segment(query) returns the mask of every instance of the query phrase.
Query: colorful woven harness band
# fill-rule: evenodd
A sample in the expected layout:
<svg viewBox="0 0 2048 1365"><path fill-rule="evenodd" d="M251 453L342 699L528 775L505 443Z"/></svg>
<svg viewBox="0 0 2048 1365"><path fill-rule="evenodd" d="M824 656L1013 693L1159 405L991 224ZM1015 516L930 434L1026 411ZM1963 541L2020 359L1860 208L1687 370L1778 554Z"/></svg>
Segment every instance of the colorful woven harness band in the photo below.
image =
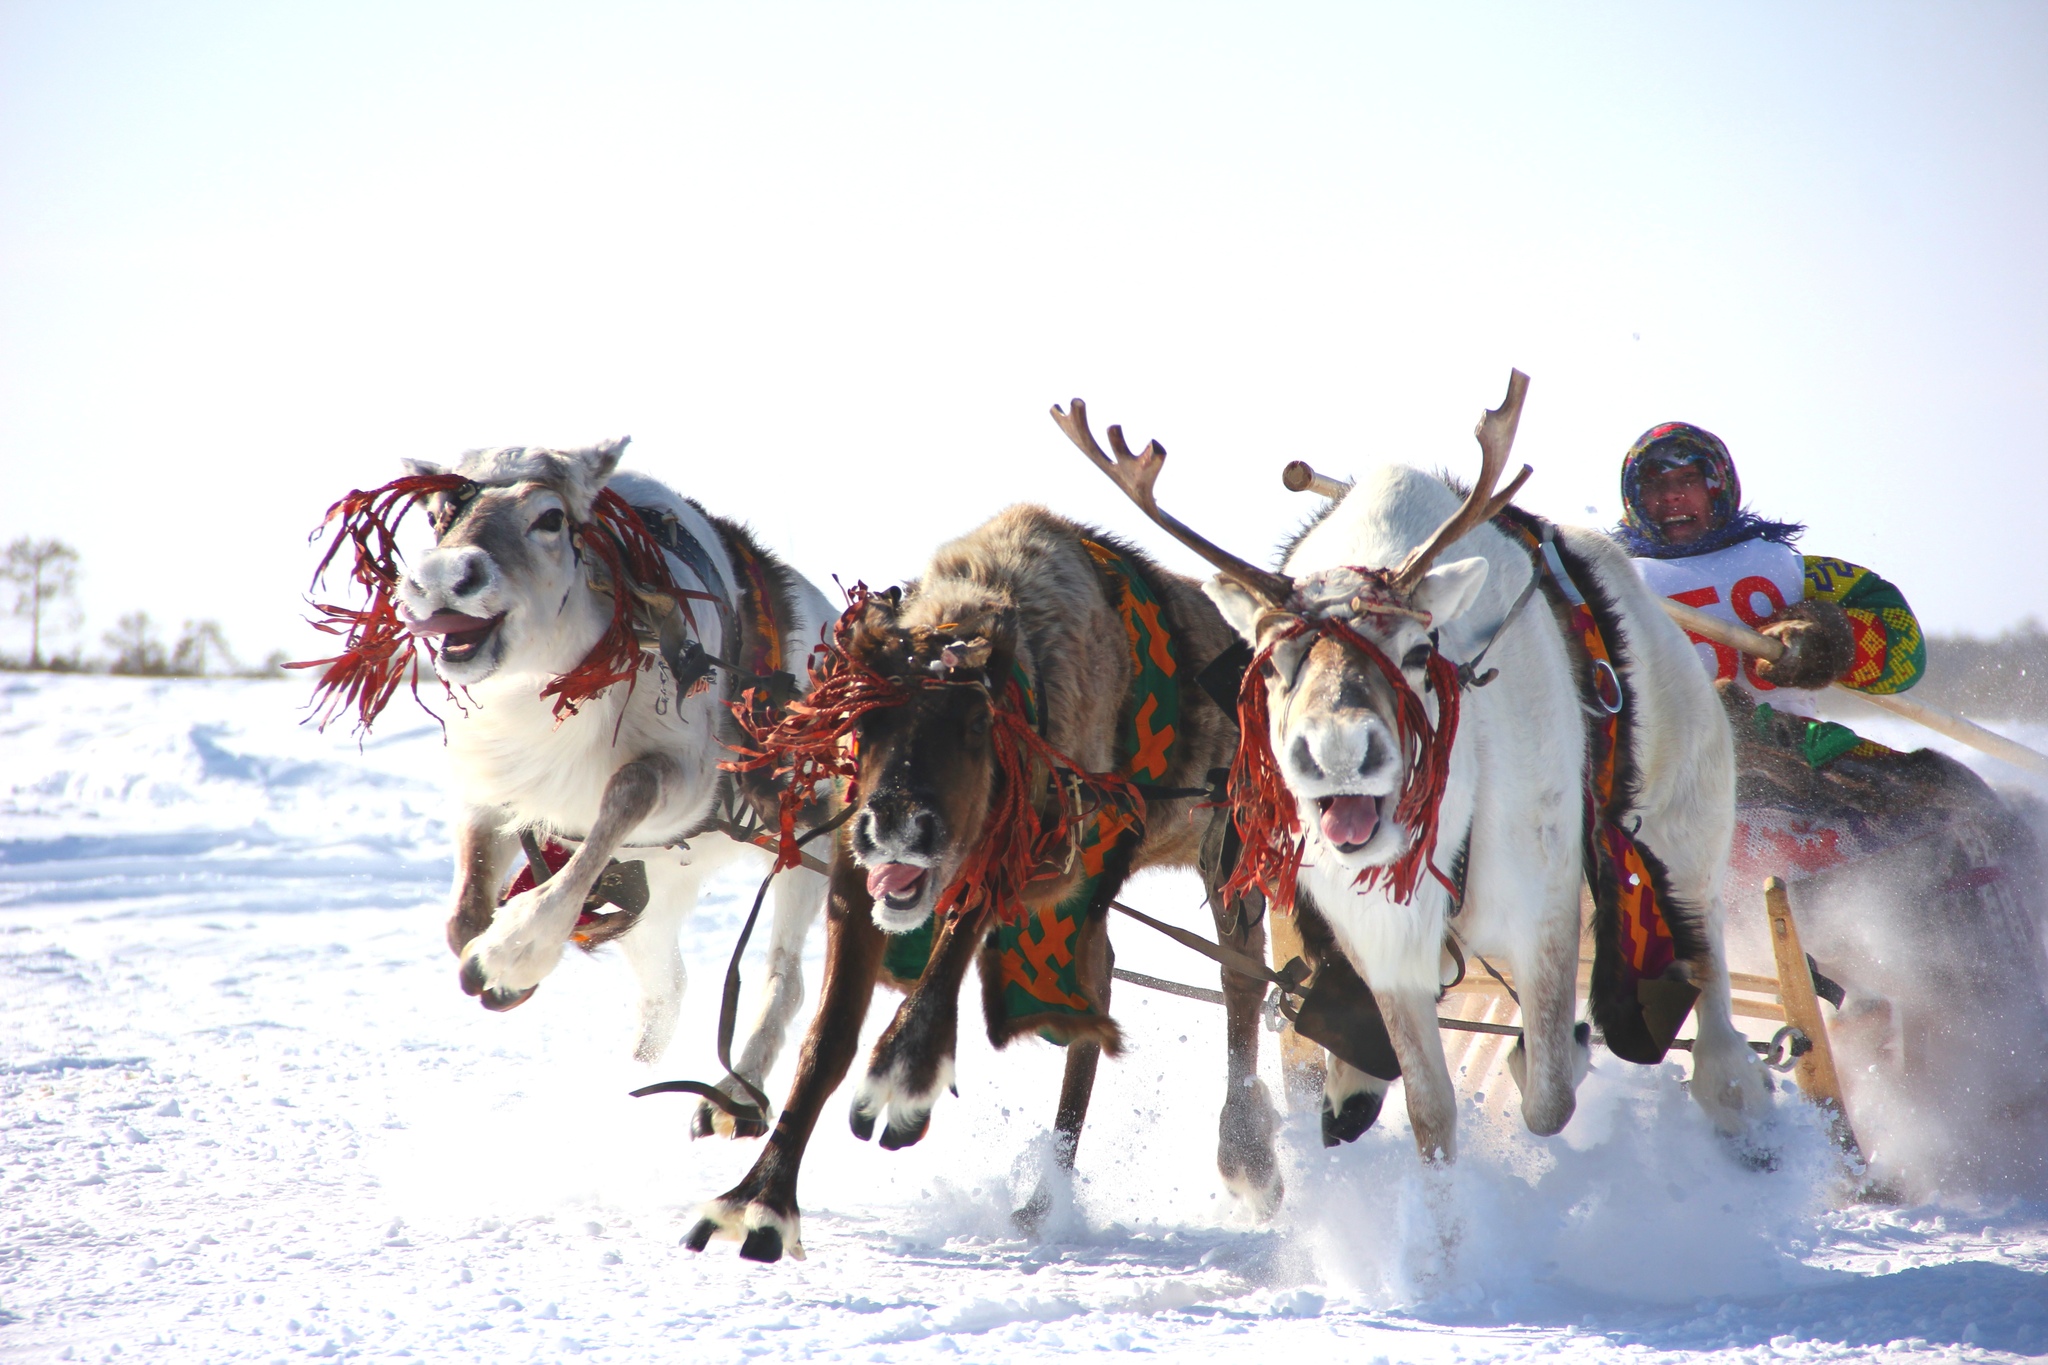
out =
<svg viewBox="0 0 2048 1365"><path fill-rule="evenodd" d="M1545 594L1566 625L1573 655L1581 661L1579 687L1590 731L1583 830L1586 878L1594 899L1595 958L1588 1006L1610 1052L1642 1065L1662 1061L1683 1018L1666 999L1675 985L1665 975L1677 960L1697 953L1688 921L1679 914L1664 867L1625 824L1631 797L1622 773L1633 716L1609 640L1614 622L1603 622L1558 549L1553 525L1512 507L1495 518L1495 525L1525 546L1540 565Z"/></svg>

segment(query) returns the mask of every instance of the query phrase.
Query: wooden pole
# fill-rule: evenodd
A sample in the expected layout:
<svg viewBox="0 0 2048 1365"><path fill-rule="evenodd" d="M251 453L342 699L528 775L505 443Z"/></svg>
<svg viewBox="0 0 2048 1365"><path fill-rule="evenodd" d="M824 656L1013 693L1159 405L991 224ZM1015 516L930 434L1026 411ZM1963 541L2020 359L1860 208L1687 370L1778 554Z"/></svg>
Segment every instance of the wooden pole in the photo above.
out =
<svg viewBox="0 0 2048 1365"><path fill-rule="evenodd" d="M1304 461L1297 460L1289 463L1282 470L1283 485L1293 492L1312 492L1329 499L1340 499L1353 485L1321 474Z"/></svg>
<svg viewBox="0 0 2048 1365"><path fill-rule="evenodd" d="M1835 684L1835 690L1924 726L1992 756L2032 772L2048 774L2048 757L1971 721L1932 706L1892 696L1867 693ZM1697 635L1754 656L1774 660L1782 655L1784 644L1741 625L1714 617L1667 599L1660 599L1667 613L1681 627Z"/></svg>
<svg viewBox="0 0 2048 1365"><path fill-rule="evenodd" d="M1778 993L1788 1024L1806 1035L1812 1048L1797 1060L1793 1075L1804 1095L1832 1114L1840 1143L1848 1150L1857 1150L1848 1118L1827 1032L1813 984L1811 969L1790 910L1786 884L1775 876L1765 880L1764 894L1778 976Z"/></svg>

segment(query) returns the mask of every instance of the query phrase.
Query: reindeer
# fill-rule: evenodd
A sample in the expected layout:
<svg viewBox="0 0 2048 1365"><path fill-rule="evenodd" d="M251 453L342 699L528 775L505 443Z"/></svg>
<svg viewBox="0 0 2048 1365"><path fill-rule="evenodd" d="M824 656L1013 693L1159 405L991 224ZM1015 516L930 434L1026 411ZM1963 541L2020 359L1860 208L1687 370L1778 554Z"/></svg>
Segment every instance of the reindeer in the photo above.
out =
<svg viewBox="0 0 2048 1365"><path fill-rule="evenodd" d="M705 1205L685 1244L700 1251L716 1236L741 1241L741 1256L763 1262L803 1254L795 1182L820 1107L847 1074L878 981L907 993L875 1048L852 1102L851 1127L865 1141L880 1119L885 1149L914 1145L952 1077L958 996L971 960L980 962L987 1030L998 1049L1026 1032L1042 1031L1068 1047L1056 1122L1058 1161L1071 1168L1101 1053L1117 1054L1121 1035L1109 1016L1111 959L1106 920L1109 901L1128 874L1152 866L1201 866L1224 942L1255 956L1264 950L1260 908L1221 896L1222 822L1200 806L1204 776L1225 763L1237 742L1234 715L1194 685L1199 670L1235 648L1229 629L1192 580L1168 574L1131 548L1036 506L1016 506L936 552L923 576L899 592L857 596L839 628L836 658L778 732L765 735L759 758L810 775L787 755L800 750L842 767L856 813L833 850L824 988L781 1119L755 1166L736 1187ZM1272 1144L1275 1113L1255 1074L1261 983L1226 973L1228 1094L1219 1125L1218 1163L1229 1185L1265 1211L1282 1192ZM1173 729L1160 722L1170 709L1138 682L1149 667L1172 675L1180 715ZM1037 962L1071 952L1072 987L1041 990ZM932 936L922 964L897 957L921 932ZM1067 945L1029 934L1058 914ZM1018 1215L1029 1225L1037 1199Z"/></svg>
<svg viewBox="0 0 2048 1365"><path fill-rule="evenodd" d="M720 768L738 734L729 706L745 691L766 706L785 647L818 639L832 612L815 588L759 547L745 531L648 477L616 469L628 437L577 450L513 447L467 451L453 469L408 460L409 476L371 494L354 494L330 513L357 542L356 578L376 594L369 613L327 608L352 647L327 665L320 687L333 703L358 702L364 729L397 687L409 636L429 642L454 706L445 723L459 799L452 914L446 926L463 990L496 1011L529 999L572 941L587 949L615 941L639 988L636 1058L652 1063L668 1048L686 979L677 939L705 878L751 847L726 831L764 796ZM803 994L800 952L823 899L824 878L799 867L778 879L764 1005L721 1093L743 1103L770 1071ZM434 547L401 572L392 545L397 517L425 498L436 537ZM708 1101L694 1115L695 1132L762 1130ZM529 869L501 904L501 887L524 838ZM713 631L694 631L698 614L713 618Z"/></svg>
<svg viewBox="0 0 2048 1365"><path fill-rule="evenodd" d="M1517 371L1504 404L1481 420L1482 473L1463 501L1445 480L1400 465L1377 471L1346 492L1286 548L1284 575L1260 570L1210 544L1158 508L1152 491L1166 452L1155 443L1134 456L1112 427L1113 460L1087 440L1082 447L1154 520L1221 570L1203 587L1255 655L1240 707L1244 738L1231 789L1247 851L1239 873L1295 907L1310 955L1341 958L1365 979L1384 1014L1417 1145L1426 1161L1455 1157L1455 1102L1435 1017L1446 945L1507 962L1519 991L1525 1030L1509 1059L1530 1131L1554 1135L1570 1119L1589 1058L1590 1029L1574 1022L1582 880L1592 880L1598 904L1592 1010L1610 1048L1639 1062L1660 1058L1697 994L1692 1095L1722 1133L1741 1136L1767 1105L1768 1082L1732 1021L1722 938L1721 883L1734 826L1733 758L1726 720L1686 641L1605 534L1544 524L1509 506L1529 468L1496 497L1527 384ZM1331 1058L1323 1100L1325 1143L1353 1140L1376 1120L1390 1081ZM1618 951L1624 930L1643 932L1642 959ZM1070 420L1085 433L1085 410L1077 400ZM1539 589L1548 609L1520 610Z"/></svg>

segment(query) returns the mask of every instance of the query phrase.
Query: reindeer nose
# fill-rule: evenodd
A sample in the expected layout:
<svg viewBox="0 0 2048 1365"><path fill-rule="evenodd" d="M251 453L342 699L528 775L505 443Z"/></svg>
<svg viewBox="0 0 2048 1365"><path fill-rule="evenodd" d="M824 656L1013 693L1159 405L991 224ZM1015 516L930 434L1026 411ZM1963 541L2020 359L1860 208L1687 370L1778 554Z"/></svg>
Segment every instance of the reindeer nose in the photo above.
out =
<svg viewBox="0 0 2048 1365"><path fill-rule="evenodd" d="M859 818L857 832L868 849L903 855L931 856L938 845L939 823L936 812L924 803L898 794L876 794L863 810Z"/></svg>
<svg viewBox="0 0 2048 1365"><path fill-rule="evenodd" d="M1288 761L1298 779L1310 782L1376 777L1393 759L1385 728L1370 718L1330 717L1297 736L1288 749Z"/></svg>
<svg viewBox="0 0 2048 1365"><path fill-rule="evenodd" d="M481 554L467 558L463 565L460 577L450 590L455 596L460 597L475 593L485 586L487 576Z"/></svg>
<svg viewBox="0 0 2048 1365"><path fill-rule="evenodd" d="M457 547L436 550L422 560L405 581L406 589L430 605L455 602L477 595L490 586L493 578L493 567L487 553L479 547Z"/></svg>

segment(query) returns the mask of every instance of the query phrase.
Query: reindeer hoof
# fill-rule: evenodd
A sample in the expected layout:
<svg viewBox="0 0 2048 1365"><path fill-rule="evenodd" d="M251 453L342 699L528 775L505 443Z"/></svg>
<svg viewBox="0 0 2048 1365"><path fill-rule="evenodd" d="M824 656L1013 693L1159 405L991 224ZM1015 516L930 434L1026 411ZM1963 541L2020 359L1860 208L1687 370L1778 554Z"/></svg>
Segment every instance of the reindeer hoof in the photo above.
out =
<svg viewBox="0 0 2048 1365"><path fill-rule="evenodd" d="M465 994L473 997L481 995L486 988L486 980L480 961L474 957L464 957L460 965L458 978L461 988Z"/></svg>
<svg viewBox="0 0 2048 1365"><path fill-rule="evenodd" d="M1361 1090L1347 1097L1341 1109L1334 1108L1326 1095L1323 1101L1321 1119L1322 1142L1325 1147L1334 1147L1354 1141L1374 1125L1383 1105L1384 1095Z"/></svg>
<svg viewBox="0 0 2048 1365"><path fill-rule="evenodd" d="M536 984L521 991L511 991L496 989L487 989L480 994L480 1003L488 1010L495 1012L506 1012L522 1004L538 990Z"/></svg>
<svg viewBox="0 0 2048 1365"><path fill-rule="evenodd" d="M864 1110L856 1104L850 1111L849 1120L852 1133L859 1140L865 1142L872 1139L877 1115L873 1112Z"/></svg>
<svg viewBox="0 0 2048 1365"><path fill-rule="evenodd" d="M743 1242L739 1253L741 1258L763 1263L773 1263L779 1261L783 1254L783 1240L779 1230L771 1226L760 1226L749 1231Z"/></svg>
<svg viewBox="0 0 2048 1365"><path fill-rule="evenodd" d="M763 1137L767 1132L766 1124L755 1120L731 1116L716 1106L706 1101L699 1104L693 1115L690 1134L693 1139L717 1136L724 1136L735 1140Z"/></svg>
<svg viewBox="0 0 2048 1365"><path fill-rule="evenodd" d="M718 1230L718 1224L713 1219L705 1218L699 1220L684 1239L682 1245L694 1252L703 1252Z"/></svg>
<svg viewBox="0 0 2048 1365"><path fill-rule="evenodd" d="M1021 1233L1028 1237L1036 1238L1052 1208L1053 1202L1049 1188L1041 1181L1026 1202L1012 1213L1011 1218L1013 1223Z"/></svg>
<svg viewBox="0 0 2048 1365"><path fill-rule="evenodd" d="M894 1121L885 1127L879 1145L885 1150L893 1151L914 1145L924 1137L929 1127L929 1112L912 1127L898 1127Z"/></svg>

